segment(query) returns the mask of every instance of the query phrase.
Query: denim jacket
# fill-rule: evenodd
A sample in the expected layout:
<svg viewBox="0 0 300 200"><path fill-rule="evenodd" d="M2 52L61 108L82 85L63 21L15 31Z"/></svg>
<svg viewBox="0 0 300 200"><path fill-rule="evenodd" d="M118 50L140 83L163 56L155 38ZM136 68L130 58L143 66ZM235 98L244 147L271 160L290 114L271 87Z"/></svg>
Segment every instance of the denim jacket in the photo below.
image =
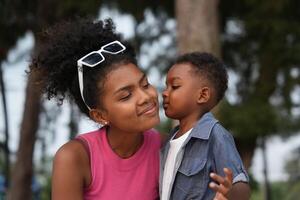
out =
<svg viewBox="0 0 300 200"><path fill-rule="evenodd" d="M245 170L231 134L223 127L220 124L211 113L205 113L194 127L177 156L176 161L175 171L172 184L172 189L169 196L171 200L189 200L193 199L202 200L210 200L215 196L215 192L209 189L208 185L212 181L209 176L210 172L214 172L220 175L224 176L223 168L226 167L231 169L233 173L233 184L240 181L244 182L248 182L249 180L247 173ZM164 170L164 166L170 145L169 141L161 150L161 156L160 183L162 182ZM179 127L176 127L171 133L172 136L176 133ZM160 184L160 195L162 188Z"/></svg>

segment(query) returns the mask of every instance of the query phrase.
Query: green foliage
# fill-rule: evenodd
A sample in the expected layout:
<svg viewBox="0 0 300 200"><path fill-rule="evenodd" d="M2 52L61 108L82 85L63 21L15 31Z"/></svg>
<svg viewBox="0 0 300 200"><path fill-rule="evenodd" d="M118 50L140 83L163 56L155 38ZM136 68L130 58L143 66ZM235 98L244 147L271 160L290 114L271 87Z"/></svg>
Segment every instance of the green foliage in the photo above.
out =
<svg viewBox="0 0 300 200"><path fill-rule="evenodd" d="M50 200L51 198L51 176L47 176L46 178L46 182L44 186L42 187L41 196L41 200Z"/></svg>
<svg viewBox="0 0 300 200"><path fill-rule="evenodd" d="M278 122L277 115L275 111L269 104L264 103L254 103L250 102L246 104L240 105L232 105L225 101L220 108L219 118L223 123L225 127L226 127L234 133L236 137L251 138L255 138L259 135L266 135L272 133L274 133L277 129Z"/></svg>
<svg viewBox="0 0 300 200"><path fill-rule="evenodd" d="M174 17L174 11L175 1L173 0L156 1L138 0L125 1L113 0L104 0L103 3L111 7L116 7L121 11L127 13L129 13L134 16L134 17L139 23L143 21L144 17L144 14L145 10L149 10L153 11L155 15L156 15L162 12L167 14L169 16Z"/></svg>
<svg viewBox="0 0 300 200"><path fill-rule="evenodd" d="M292 70L299 69L300 59L299 55L300 51L300 3L296 0L281 0L271 1L245 0L243 1L232 0L228 1L221 1L220 8L222 17L222 28L224 35L223 49L224 61L233 72L238 76L237 89L237 102L225 103L221 109L221 121L238 137L254 139L261 136L273 134L286 134L300 129L297 116L292 115L291 110L298 106L299 102L296 102L291 99L291 94L299 84L300 74L292 76Z"/></svg>
<svg viewBox="0 0 300 200"><path fill-rule="evenodd" d="M249 175L249 185L250 183L251 192L258 191L259 189L259 182L257 182L257 179L256 181L254 177L251 173L247 174Z"/></svg>
<svg viewBox="0 0 300 200"><path fill-rule="evenodd" d="M285 165L285 169L289 176L289 177L288 181L284 181L274 182L271 183L271 199L274 200L292 200L299 199L300 193L300 173L299 175L300 167L300 146L293 151L293 152L287 163ZM263 200L264 198L264 189L263 185L253 181L251 174L250 175L250 184L252 192L251 199L252 200Z"/></svg>
<svg viewBox="0 0 300 200"><path fill-rule="evenodd" d="M168 135L170 132L170 131L172 128L173 123L172 120L168 119L167 119L163 121L156 127L156 131L157 130L162 134Z"/></svg>
<svg viewBox="0 0 300 200"><path fill-rule="evenodd" d="M271 195L270 199L275 200L293 200L298 199L299 195L299 188L300 184L296 184L291 186L288 182L272 182L271 185ZM262 184L260 184L258 190L254 190L251 188L252 189L251 196L250 200L264 200L264 188Z"/></svg>
<svg viewBox="0 0 300 200"><path fill-rule="evenodd" d="M3 170L5 165L4 161L5 163L4 152L3 148L0 148L0 153L1 151L0 156L0 174L4 173L3 172Z"/></svg>
<svg viewBox="0 0 300 200"><path fill-rule="evenodd" d="M79 0L65 0L61 1L57 0L47 0L42 2L35 0L17 0L12 3L8 0L5 0L0 3L0 42L1 46L0 53L0 61L6 58L6 55L9 49L13 47L18 39L20 37L27 31L40 32L43 28L56 22L59 20L71 18L77 16L95 16L98 12L100 5L100 1L94 0L81 1Z"/></svg>
<svg viewBox="0 0 300 200"><path fill-rule="evenodd" d="M285 165L285 170L288 174L289 176L289 180L291 183L295 183L300 182L300 146L293 151Z"/></svg>
<svg viewBox="0 0 300 200"><path fill-rule="evenodd" d="M300 181L298 181L292 185L289 186L290 188L288 192L287 192L285 196L286 196L285 200L292 200L299 199L300 193Z"/></svg>
<svg viewBox="0 0 300 200"><path fill-rule="evenodd" d="M282 200L286 199L287 194L290 192L290 189L287 183L283 182L275 182L271 184L271 199L274 200Z"/></svg>

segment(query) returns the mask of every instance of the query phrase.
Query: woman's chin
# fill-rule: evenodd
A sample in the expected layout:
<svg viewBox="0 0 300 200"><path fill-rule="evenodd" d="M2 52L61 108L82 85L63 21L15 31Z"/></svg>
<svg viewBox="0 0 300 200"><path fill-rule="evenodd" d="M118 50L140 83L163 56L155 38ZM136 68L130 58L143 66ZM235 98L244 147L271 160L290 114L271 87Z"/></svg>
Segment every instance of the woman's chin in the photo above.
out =
<svg viewBox="0 0 300 200"><path fill-rule="evenodd" d="M145 131L153 128L158 125L159 125L160 121L160 120L159 116L156 117L151 119L147 121L147 124L145 124L144 129Z"/></svg>

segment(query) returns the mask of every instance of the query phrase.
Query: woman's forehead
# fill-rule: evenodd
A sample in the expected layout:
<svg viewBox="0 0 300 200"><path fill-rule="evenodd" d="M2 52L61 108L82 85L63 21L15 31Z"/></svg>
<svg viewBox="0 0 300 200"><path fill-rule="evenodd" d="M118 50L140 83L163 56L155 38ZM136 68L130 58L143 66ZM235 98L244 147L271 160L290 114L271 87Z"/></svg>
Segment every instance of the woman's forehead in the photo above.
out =
<svg viewBox="0 0 300 200"><path fill-rule="evenodd" d="M145 76L145 75L135 64L129 63L127 64L125 64L111 71L107 76L105 81L104 88L106 90L110 90L110 92L114 92L120 89L120 88L127 87L127 86L139 83Z"/></svg>

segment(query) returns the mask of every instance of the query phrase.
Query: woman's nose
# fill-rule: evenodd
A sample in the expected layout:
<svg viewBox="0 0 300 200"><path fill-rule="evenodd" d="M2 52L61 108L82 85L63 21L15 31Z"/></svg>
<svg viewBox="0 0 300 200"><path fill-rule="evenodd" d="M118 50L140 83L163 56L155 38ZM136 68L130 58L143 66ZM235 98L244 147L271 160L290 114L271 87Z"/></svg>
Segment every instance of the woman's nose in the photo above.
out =
<svg viewBox="0 0 300 200"><path fill-rule="evenodd" d="M151 95L150 94L143 90L139 90L139 104L148 103L151 98Z"/></svg>

